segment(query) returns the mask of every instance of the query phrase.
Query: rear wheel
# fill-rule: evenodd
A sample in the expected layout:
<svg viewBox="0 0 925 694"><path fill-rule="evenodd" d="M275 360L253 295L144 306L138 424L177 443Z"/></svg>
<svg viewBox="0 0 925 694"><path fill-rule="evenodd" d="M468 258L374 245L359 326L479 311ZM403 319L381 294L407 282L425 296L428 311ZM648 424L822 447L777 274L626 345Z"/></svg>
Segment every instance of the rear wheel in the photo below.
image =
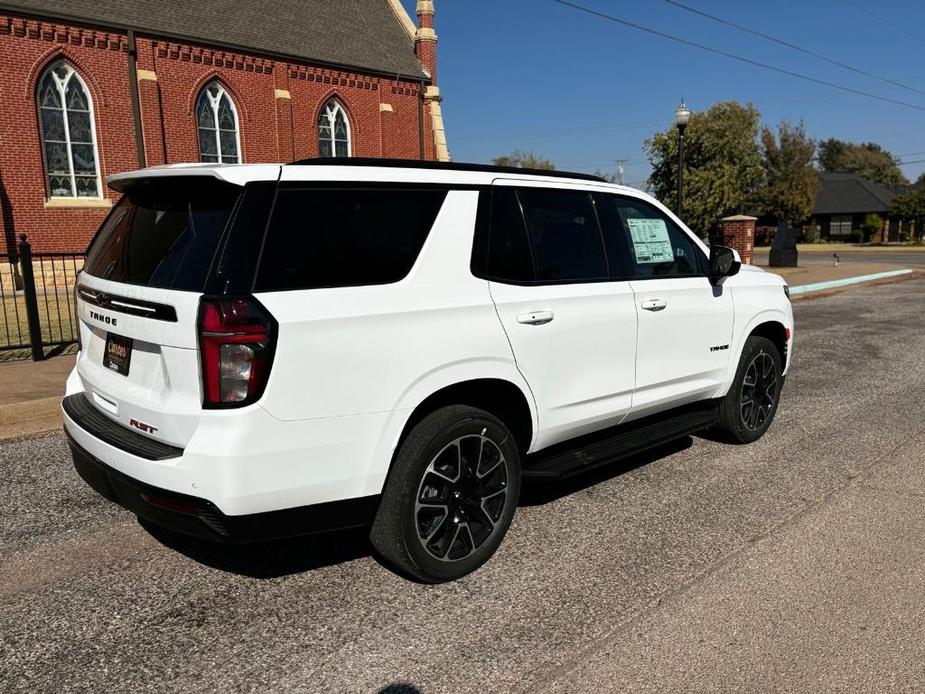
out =
<svg viewBox="0 0 925 694"><path fill-rule="evenodd" d="M780 354L773 342L761 336L752 336L747 339L733 383L719 407L717 428L724 438L734 443L750 443L761 437L768 429L776 413L782 384L782 366Z"/></svg>
<svg viewBox="0 0 925 694"><path fill-rule="evenodd" d="M381 557L401 571L426 582L436 583L456 579L476 569L489 559L500 544L516 509L520 486L519 452L510 433L502 422L487 412L466 406L449 406L430 414L414 427L399 448L371 533L371 541Z"/></svg>

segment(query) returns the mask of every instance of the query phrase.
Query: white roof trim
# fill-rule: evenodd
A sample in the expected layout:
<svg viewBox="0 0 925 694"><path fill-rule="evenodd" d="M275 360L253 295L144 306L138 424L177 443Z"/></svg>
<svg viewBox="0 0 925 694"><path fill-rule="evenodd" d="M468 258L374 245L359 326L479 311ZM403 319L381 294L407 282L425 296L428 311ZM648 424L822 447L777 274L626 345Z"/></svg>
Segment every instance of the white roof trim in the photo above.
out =
<svg viewBox="0 0 925 694"><path fill-rule="evenodd" d="M389 5L407 34L412 41L415 39L416 31L416 27L413 21L402 4L400 0L388 0Z"/></svg>
<svg viewBox="0 0 925 694"><path fill-rule="evenodd" d="M270 180L279 180L281 166L277 164L242 164L238 165L228 164L223 165L215 164L185 163L151 167L110 175L107 179L108 185L116 190L121 190L132 181L158 177L170 177L209 176L236 185L242 186L251 181Z"/></svg>

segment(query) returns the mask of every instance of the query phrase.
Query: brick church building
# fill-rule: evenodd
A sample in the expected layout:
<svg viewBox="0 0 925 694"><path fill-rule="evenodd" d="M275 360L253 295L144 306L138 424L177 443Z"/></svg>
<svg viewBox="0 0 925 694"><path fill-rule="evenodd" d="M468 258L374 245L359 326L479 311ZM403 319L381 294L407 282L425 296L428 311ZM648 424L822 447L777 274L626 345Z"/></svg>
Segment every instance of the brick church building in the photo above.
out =
<svg viewBox="0 0 925 694"><path fill-rule="evenodd" d="M0 0L0 201L2 228L0 253L8 252L19 235L26 234L36 251L82 251L117 196L104 185L108 175L145 166L183 162L284 162L307 157L377 157L448 160L437 83L433 1L418 1L416 26L398 0L254 0L238 3L217 0L138 2L131 0Z"/></svg>

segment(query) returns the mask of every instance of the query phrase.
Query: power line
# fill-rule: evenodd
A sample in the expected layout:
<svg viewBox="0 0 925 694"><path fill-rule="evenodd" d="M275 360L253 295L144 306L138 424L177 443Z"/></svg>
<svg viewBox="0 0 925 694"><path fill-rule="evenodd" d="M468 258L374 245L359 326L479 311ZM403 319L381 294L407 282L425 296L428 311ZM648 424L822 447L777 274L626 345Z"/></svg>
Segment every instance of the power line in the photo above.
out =
<svg viewBox="0 0 925 694"><path fill-rule="evenodd" d="M898 166L904 166L914 164L925 163L925 159L918 159L920 160L915 160L903 162L898 162Z"/></svg>
<svg viewBox="0 0 925 694"><path fill-rule="evenodd" d="M862 5L852 0L847 0L847 3L856 8L856 9L877 19L886 25L891 27L917 41L921 42L925 42L925 39L911 33L901 26L892 22L892 21Z"/></svg>
<svg viewBox="0 0 925 694"><path fill-rule="evenodd" d="M748 58L743 56L701 44L623 19L594 10L565 0L553 0L557 3L588 14L676 42L703 50L718 55L768 70L864 97L913 109L919 111L925 111L925 106L915 104L874 94L829 81L809 76Z"/></svg>
<svg viewBox="0 0 925 694"><path fill-rule="evenodd" d="M676 0L664 0L668 3L686 11L765 39L811 56L831 64L864 76L869 77L925 96L925 91L892 79L878 75L828 57L814 51L736 23L686 5Z"/></svg>

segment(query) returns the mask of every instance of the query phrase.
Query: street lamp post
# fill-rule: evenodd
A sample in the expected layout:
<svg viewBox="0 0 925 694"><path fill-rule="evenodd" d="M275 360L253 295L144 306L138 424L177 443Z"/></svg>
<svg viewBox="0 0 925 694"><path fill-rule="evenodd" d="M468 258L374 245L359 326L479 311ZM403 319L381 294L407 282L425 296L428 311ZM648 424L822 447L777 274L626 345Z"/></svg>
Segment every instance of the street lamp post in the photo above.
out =
<svg viewBox="0 0 925 694"><path fill-rule="evenodd" d="M686 105L682 96L682 100L675 112L675 122L679 132L678 165L677 190L677 207L676 211L678 216L682 217L683 193L683 177L685 131L691 115L691 111Z"/></svg>

